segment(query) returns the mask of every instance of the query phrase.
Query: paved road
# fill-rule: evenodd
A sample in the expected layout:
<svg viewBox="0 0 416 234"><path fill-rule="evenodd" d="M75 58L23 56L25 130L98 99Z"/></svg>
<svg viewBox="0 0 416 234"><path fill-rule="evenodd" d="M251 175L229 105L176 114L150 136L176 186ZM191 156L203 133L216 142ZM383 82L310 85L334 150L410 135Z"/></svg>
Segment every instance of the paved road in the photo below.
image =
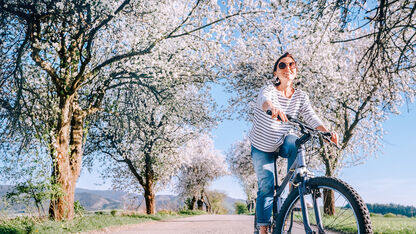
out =
<svg viewBox="0 0 416 234"><path fill-rule="evenodd" d="M89 234L107 233L124 234L198 234L253 234L254 216L242 215L199 215L190 217L159 221L153 221L140 224L128 225L117 227L106 228L102 230L98 231L89 232Z"/></svg>
<svg viewBox="0 0 416 234"><path fill-rule="evenodd" d="M88 232L88 234L114 233L115 234L253 234L254 216L242 215L199 215L190 217L159 221L151 221L139 224L126 225L122 226L105 228L97 231ZM303 226L295 223L291 234L305 234ZM325 233L334 234L336 232L327 232Z"/></svg>

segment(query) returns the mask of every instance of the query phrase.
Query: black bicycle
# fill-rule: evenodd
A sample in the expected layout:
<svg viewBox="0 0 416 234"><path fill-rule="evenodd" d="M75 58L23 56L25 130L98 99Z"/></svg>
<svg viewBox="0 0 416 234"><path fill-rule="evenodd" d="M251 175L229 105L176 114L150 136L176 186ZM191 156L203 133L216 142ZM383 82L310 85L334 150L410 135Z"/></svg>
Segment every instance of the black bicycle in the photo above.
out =
<svg viewBox="0 0 416 234"><path fill-rule="evenodd" d="M282 183L278 185L276 160L278 156L277 152L274 163L275 184L274 189L273 210L271 230L273 234L288 233L372 233L372 229L370 217L367 207L360 196L351 186L337 178L327 177L316 177L307 169L305 161L305 153L304 144L313 138L321 136L330 143L330 133L316 130L299 120L291 117L287 116L290 123L299 127L302 135L296 142L299 152L295 161L292 165ZM286 189L289 182L293 188L286 198L282 196ZM255 221L255 233L258 233L257 225ZM271 110L267 113L271 116Z"/></svg>

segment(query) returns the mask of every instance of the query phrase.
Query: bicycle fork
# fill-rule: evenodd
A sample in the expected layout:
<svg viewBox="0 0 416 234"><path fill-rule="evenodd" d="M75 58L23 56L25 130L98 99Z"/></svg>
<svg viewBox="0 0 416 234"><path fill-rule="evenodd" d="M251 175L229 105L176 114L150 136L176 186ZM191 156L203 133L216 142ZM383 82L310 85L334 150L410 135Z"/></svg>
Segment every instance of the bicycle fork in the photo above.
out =
<svg viewBox="0 0 416 234"><path fill-rule="evenodd" d="M305 162L304 154L305 152L303 147L301 147L298 152L299 163L300 169L301 172L296 175L300 180L300 185L302 185L298 187L299 191L300 202L302 213L305 232L309 234L309 233L313 234L313 231L310 225L308 212L308 208L305 199L305 195L311 192L312 198L312 200L316 222L318 229L319 233L324 233L324 231L321 220L321 216L319 208L317 201L317 197L319 196L319 191L314 190L312 191L308 191L306 187L308 176L303 172L305 168L306 163Z"/></svg>

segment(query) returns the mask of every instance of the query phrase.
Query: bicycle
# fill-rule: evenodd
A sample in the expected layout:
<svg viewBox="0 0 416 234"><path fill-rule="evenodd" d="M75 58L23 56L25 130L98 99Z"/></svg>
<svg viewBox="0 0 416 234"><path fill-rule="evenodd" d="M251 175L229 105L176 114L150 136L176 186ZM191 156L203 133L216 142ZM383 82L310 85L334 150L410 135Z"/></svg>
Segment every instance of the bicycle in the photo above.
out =
<svg viewBox="0 0 416 234"><path fill-rule="evenodd" d="M370 217L368 209L360 196L351 186L337 178L329 177L316 177L307 169L305 159L305 149L304 144L313 138L321 136L327 141L338 147L330 141L331 134L327 132L323 132L314 129L303 122L297 119L287 115L289 122L299 127L302 135L296 142L298 149L298 156L280 185L278 184L276 161L278 157L277 151L274 161L274 189L271 230L272 234L288 233L372 233L372 229ZM285 199L282 196L288 183L292 184L292 190ZM257 225L255 220L255 234L258 233ZM331 201L328 196L332 197L332 203L324 203ZM271 115L271 111L267 111L267 114Z"/></svg>

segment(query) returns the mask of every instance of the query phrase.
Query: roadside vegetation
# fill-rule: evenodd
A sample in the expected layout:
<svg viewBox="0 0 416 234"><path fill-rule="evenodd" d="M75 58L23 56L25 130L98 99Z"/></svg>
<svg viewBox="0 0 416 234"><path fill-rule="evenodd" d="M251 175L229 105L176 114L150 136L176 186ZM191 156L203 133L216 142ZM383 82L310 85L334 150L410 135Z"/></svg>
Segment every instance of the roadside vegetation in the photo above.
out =
<svg viewBox="0 0 416 234"><path fill-rule="evenodd" d="M371 213L371 218L373 226L373 230L375 234L390 234L388 233L395 234L416 233L416 217L408 217L400 215L397 215L390 213L382 215L380 214Z"/></svg>
<svg viewBox="0 0 416 234"><path fill-rule="evenodd" d="M405 216L410 217L416 217L416 207L412 206L407 206L396 204L391 203L389 204L379 204L375 203L377 204L367 204L367 208L368 208L370 212L380 214L386 214L391 213L397 215Z"/></svg>
<svg viewBox="0 0 416 234"><path fill-rule="evenodd" d="M38 233L52 234L59 233L73 233L82 232L101 229L106 227L140 223L153 220L161 220L173 218L186 217L196 215L205 214L205 211L195 210L182 210L178 212L163 210L153 215L149 215L140 213L113 210L111 211L99 211L88 214L76 216L73 220L67 221L54 221L46 218L28 217L19 217L12 219L0 219L0 233L5 234L15 234Z"/></svg>

